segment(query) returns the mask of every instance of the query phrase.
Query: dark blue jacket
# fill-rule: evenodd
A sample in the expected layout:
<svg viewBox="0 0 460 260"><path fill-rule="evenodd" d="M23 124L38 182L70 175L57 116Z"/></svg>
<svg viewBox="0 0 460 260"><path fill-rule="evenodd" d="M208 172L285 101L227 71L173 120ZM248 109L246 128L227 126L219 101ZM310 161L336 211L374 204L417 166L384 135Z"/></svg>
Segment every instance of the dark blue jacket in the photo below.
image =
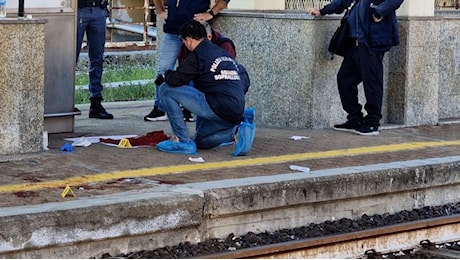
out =
<svg viewBox="0 0 460 260"><path fill-rule="evenodd" d="M194 15L198 13L205 13L210 7L210 0L167 0L167 5L168 15L165 23L163 27L164 32L172 34L180 34L180 27L187 21L193 19ZM227 3L231 0L225 0Z"/></svg>
<svg viewBox="0 0 460 260"><path fill-rule="evenodd" d="M236 63L226 51L216 45L205 39L195 48L179 66L176 71L169 70L165 72L165 81L172 86L178 86L187 85L193 79L194 87L204 93L208 104L217 116L230 123L237 124L241 122L245 104L245 99L238 72Z"/></svg>
<svg viewBox="0 0 460 260"><path fill-rule="evenodd" d="M352 18L357 18L350 22L350 26L355 26L350 30L356 32L357 36L358 42L368 45L370 53L382 53L387 51L393 46L397 46L399 43L399 35L397 19L395 11L398 9L403 2L403 0L359 0L353 10L354 14L349 17ZM332 14L334 13L341 14L354 0L335 0L320 10L321 15ZM382 21L375 23L372 17L372 13L377 17L383 17Z"/></svg>

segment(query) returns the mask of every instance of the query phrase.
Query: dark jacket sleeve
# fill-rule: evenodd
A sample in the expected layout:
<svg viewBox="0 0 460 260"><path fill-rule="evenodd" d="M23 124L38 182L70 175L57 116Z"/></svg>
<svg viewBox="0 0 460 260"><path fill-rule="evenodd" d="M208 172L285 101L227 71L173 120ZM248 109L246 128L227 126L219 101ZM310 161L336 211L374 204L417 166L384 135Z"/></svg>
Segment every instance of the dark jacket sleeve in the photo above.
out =
<svg viewBox="0 0 460 260"><path fill-rule="evenodd" d="M165 82L171 86L177 86L188 85L190 81L194 79L199 73L199 67L198 60L195 53L191 52L187 57L178 67L176 71L168 70L165 73Z"/></svg>
<svg viewBox="0 0 460 260"><path fill-rule="evenodd" d="M179 53L178 59L178 63L179 65L182 64L190 53L190 51L184 46L186 45L182 45L182 46Z"/></svg>
<svg viewBox="0 0 460 260"><path fill-rule="evenodd" d="M353 0L334 0L332 1L321 9L319 10L321 14L322 15L326 15L336 13L336 14L340 14L351 4Z"/></svg>
<svg viewBox="0 0 460 260"><path fill-rule="evenodd" d="M386 16L392 13L400 7L403 2L403 0L386 0L379 3L381 1L375 1L376 3L375 13L379 15L380 16Z"/></svg>

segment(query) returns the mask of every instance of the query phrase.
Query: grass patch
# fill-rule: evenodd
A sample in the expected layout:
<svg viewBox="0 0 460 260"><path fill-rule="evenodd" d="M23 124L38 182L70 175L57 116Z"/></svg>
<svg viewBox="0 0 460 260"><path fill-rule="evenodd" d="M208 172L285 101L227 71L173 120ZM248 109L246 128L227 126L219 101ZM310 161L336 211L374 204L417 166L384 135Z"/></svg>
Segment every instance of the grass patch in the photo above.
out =
<svg viewBox="0 0 460 260"><path fill-rule="evenodd" d="M152 82L144 85L137 84L135 85L128 84L117 87L105 87L102 94L103 94L104 102L123 101L148 100L153 100L155 92L155 86ZM127 82L136 80L155 79L156 73L152 67L124 67L119 69L108 69L104 70L102 78L102 83ZM75 89L75 104L84 104L89 103L89 90L85 87L84 89ZM89 83L88 72L77 72L75 79L75 85L88 85Z"/></svg>
<svg viewBox="0 0 460 260"><path fill-rule="evenodd" d="M108 69L104 70L102 77L102 83L120 82L138 80L151 79L155 79L156 73L152 67L124 67L117 69ZM89 77L87 71L83 72L79 72L76 74L75 85L89 85Z"/></svg>
<svg viewBox="0 0 460 260"><path fill-rule="evenodd" d="M142 85L124 85L117 87L104 88L103 93L104 102L126 101L147 100L153 100L155 92L155 85L152 83ZM83 104L90 103L89 96L89 89L77 89L75 92L75 104Z"/></svg>

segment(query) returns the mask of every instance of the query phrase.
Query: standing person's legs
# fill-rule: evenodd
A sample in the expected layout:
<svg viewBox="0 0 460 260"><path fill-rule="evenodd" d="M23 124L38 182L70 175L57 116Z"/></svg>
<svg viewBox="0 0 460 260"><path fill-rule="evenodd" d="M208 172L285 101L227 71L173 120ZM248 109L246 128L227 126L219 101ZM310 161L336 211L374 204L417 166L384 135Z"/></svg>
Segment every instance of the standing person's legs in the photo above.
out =
<svg viewBox="0 0 460 260"><path fill-rule="evenodd" d="M87 26L89 21L88 18L87 8L78 8L77 13L77 29L76 42L77 40L76 49L76 62L78 62L80 52L81 52L82 45L85 32Z"/></svg>
<svg viewBox="0 0 460 260"><path fill-rule="evenodd" d="M175 68L179 54L180 49L182 45L182 40L179 35L164 33L162 39L161 44L159 50L159 62L157 70L157 76L164 75L164 72L169 69L172 70Z"/></svg>
<svg viewBox="0 0 460 260"><path fill-rule="evenodd" d="M89 87L91 104L89 114L89 118L108 119L113 119L113 115L107 112L101 103L103 99L102 94L103 89L102 80L104 57L104 51L106 31L106 24L107 10L99 7L90 7L88 8L84 8L87 21L86 33L88 44L88 54L90 63L89 74L89 80L90 82Z"/></svg>
<svg viewBox="0 0 460 260"><path fill-rule="evenodd" d="M161 44L159 48L159 61L157 69L157 80L159 75L164 75L164 72L169 69L174 70L178 57L180 49L183 43L179 35L164 33L162 37ZM154 103L154 107L150 113L144 117L144 121L155 121L166 120L167 118L164 112L159 108L161 100L159 93L159 86L161 84L156 84L155 93Z"/></svg>
<svg viewBox="0 0 460 260"><path fill-rule="evenodd" d="M102 78L104 57L104 49L106 33L106 18L107 14L106 10L99 7L86 8L92 11L90 20L86 28L86 32L88 43L88 54L90 62L89 74L90 84L89 88L91 97L102 97L102 93L103 87L101 82Z"/></svg>
<svg viewBox="0 0 460 260"><path fill-rule="evenodd" d="M358 97L358 85L362 79L359 64L359 56L357 51L357 47L354 47L344 58L337 74L337 84L342 107L347 113L347 122L339 125L334 125L334 130L355 132L361 122L363 117L362 110L362 106L359 102Z"/></svg>
<svg viewBox="0 0 460 260"><path fill-rule="evenodd" d="M363 77L363 81L364 91L366 99L366 103L364 107L367 113L364 119L364 124L367 124L371 126L378 127L380 123L382 116L381 112L383 99L383 60L384 54L369 54L368 48L364 45L359 49L361 60L360 58L361 63L360 64Z"/></svg>

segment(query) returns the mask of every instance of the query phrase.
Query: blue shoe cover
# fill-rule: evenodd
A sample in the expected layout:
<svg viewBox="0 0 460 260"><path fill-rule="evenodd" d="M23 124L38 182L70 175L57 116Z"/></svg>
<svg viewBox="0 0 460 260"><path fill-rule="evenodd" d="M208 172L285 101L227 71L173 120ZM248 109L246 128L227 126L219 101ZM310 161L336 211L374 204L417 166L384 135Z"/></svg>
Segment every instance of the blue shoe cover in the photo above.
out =
<svg viewBox="0 0 460 260"><path fill-rule="evenodd" d="M60 149L60 151L71 152L73 151L73 146L71 144L67 143L65 143Z"/></svg>
<svg viewBox="0 0 460 260"><path fill-rule="evenodd" d="M254 123L242 122L239 127L237 135L235 142L235 146L234 150L232 154L234 156L243 156L248 154L252 147L253 142L255 136L256 126Z"/></svg>
<svg viewBox="0 0 460 260"><path fill-rule="evenodd" d="M170 153L187 154L197 154L196 144L193 142L175 142L171 140L166 140L161 142L156 145L157 149L161 151Z"/></svg>
<svg viewBox="0 0 460 260"><path fill-rule="evenodd" d="M254 122L255 114L255 109L256 108L252 107L244 110L243 118L243 122L247 122L251 124L255 123Z"/></svg>

